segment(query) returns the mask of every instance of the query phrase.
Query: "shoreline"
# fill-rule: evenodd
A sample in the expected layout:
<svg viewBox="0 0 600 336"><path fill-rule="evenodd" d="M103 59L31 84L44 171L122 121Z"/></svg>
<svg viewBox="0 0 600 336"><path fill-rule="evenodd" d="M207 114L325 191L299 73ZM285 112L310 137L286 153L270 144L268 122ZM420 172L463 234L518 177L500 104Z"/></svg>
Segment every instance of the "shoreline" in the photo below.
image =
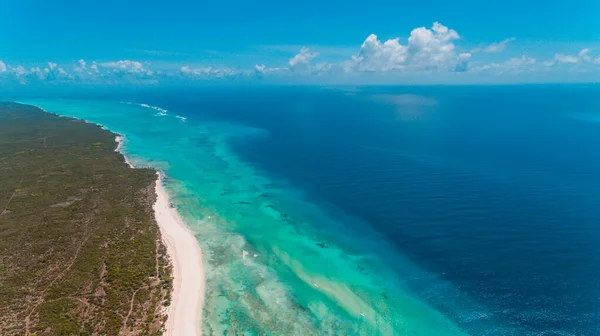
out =
<svg viewBox="0 0 600 336"><path fill-rule="evenodd" d="M156 220L160 230L162 240L166 247L173 269L173 285L171 302L167 309L167 317L164 335L171 336L183 335L190 336L200 336L205 287L205 281L201 250L195 237L186 225L175 208L171 207L171 202L163 184L163 175L158 171L155 189L157 198L153 206ZM130 168L135 168L122 152L123 136L117 135L115 140L118 144L115 151L121 153Z"/></svg>
<svg viewBox="0 0 600 336"><path fill-rule="evenodd" d="M175 208L171 207L171 202L162 182L164 176L157 170L157 178L155 186L155 191L157 198L153 205L154 215L160 231L162 240L166 247L167 253L172 264L172 275L173 285L170 305L166 307L167 318L163 335L172 336L184 335L188 336L201 336L202 318L202 311L204 303L205 285L205 278L200 247L194 235L189 229ZM117 146L114 150L122 155L127 165L131 168L135 168L128 158L121 150L123 146L124 136L113 132ZM45 112L62 117L73 118L90 124L89 120L80 119L50 112L39 106L16 101L14 102L18 104L33 106ZM104 125L95 124L100 127L110 132Z"/></svg>

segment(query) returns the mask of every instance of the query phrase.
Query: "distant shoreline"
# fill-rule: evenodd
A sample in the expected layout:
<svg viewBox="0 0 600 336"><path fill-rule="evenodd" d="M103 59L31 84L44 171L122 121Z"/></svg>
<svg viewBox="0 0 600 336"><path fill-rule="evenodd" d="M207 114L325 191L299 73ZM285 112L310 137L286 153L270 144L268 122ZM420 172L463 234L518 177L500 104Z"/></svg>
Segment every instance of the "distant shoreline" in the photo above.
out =
<svg viewBox="0 0 600 336"><path fill-rule="evenodd" d="M167 252L171 260L173 268L173 284L171 304L168 308L165 335L172 336L181 335L192 336L201 335L201 317L204 298L205 281L201 250L195 237L183 221L176 209L171 206L171 202L162 182L164 176L158 171L155 189L157 196L156 202L153 206L157 223L160 229L162 239L167 248ZM123 143L123 135L117 135L115 139L117 143L116 151L123 155L125 161L130 168L135 168L128 159L121 151Z"/></svg>

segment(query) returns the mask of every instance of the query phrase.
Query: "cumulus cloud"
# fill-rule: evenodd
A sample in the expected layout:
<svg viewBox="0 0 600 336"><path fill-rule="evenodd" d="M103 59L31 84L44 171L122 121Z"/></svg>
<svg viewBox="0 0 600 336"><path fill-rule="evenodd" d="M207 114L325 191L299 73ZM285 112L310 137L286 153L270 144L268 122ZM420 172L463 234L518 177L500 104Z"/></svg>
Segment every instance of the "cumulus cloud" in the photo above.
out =
<svg viewBox="0 0 600 336"><path fill-rule="evenodd" d="M22 66L20 65L15 68L12 68L8 70L7 70L10 76L20 84L25 84L27 83L27 79L26 79L28 71Z"/></svg>
<svg viewBox="0 0 600 336"><path fill-rule="evenodd" d="M335 64L330 63L326 62L320 62L315 65L314 70L317 75L322 75L331 73L336 67Z"/></svg>
<svg viewBox="0 0 600 336"><path fill-rule="evenodd" d="M119 83L136 80L139 82L147 82L153 80L154 72L139 62L125 60L112 62L107 62L100 65L94 61L90 62L81 59L71 64L71 67L66 68L54 62L47 62L45 66L35 66L30 68L26 68L21 65L14 67L7 67L5 79L12 80L22 84L38 82L58 83L78 81L78 82L97 83Z"/></svg>
<svg viewBox="0 0 600 336"><path fill-rule="evenodd" d="M81 59L79 60L78 60L76 65L73 66L74 71L79 73L86 72L87 68L87 64L86 64L85 60Z"/></svg>
<svg viewBox="0 0 600 336"><path fill-rule="evenodd" d="M475 72L479 72L494 71L500 73L517 73L525 71L529 71L534 70L534 66L537 64L537 60L533 58L524 55L518 58L514 57L501 63L493 62L493 63L481 65L470 69Z"/></svg>
<svg viewBox="0 0 600 336"><path fill-rule="evenodd" d="M565 64L576 65L578 66L587 63L596 64L600 64L600 55L595 59L589 55L591 49L587 48L583 48L577 55L568 55L560 53L556 53L553 59L542 63L546 66L553 66L559 64Z"/></svg>
<svg viewBox="0 0 600 336"><path fill-rule="evenodd" d="M20 65L14 68L6 67L5 72L13 79L22 84L24 84L35 81L48 81L46 82L58 81L62 82L71 80L74 77L57 64L52 62L48 62L46 67L34 67L27 69Z"/></svg>
<svg viewBox="0 0 600 336"><path fill-rule="evenodd" d="M505 65L512 67L518 67L530 65L534 64L538 61L536 59L528 57L524 55L522 57L518 58L512 58L505 62Z"/></svg>
<svg viewBox="0 0 600 336"><path fill-rule="evenodd" d="M27 72L23 66L19 65L13 71L17 76L21 76L26 74Z"/></svg>
<svg viewBox="0 0 600 336"><path fill-rule="evenodd" d="M550 61L546 61L542 62L543 65L547 67L550 67L554 65L555 63L555 61L553 60L548 60Z"/></svg>
<svg viewBox="0 0 600 336"><path fill-rule="evenodd" d="M457 63L454 69L455 72L465 72L469 70L469 61L472 55L471 53L462 53L458 55Z"/></svg>
<svg viewBox="0 0 600 336"><path fill-rule="evenodd" d="M588 48L584 48L586 49L583 49L579 52L577 57L579 60L588 62L592 61L591 55L590 57L589 55L590 49Z"/></svg>
<svg viewBox="0 0 600 336"><path fill-rule="evenodd" d="M205 67L193 69L188 66L182 66L180 70L181 74L185 76L200 76L208 73L212 70L211 69L210 67Z"/></svg>
<svg viewBox="0 0 600 336"><path fill-rule="evenodd" d="M408 37L382 40L375 34L369 35L359 47L356 54L343 60L331 61L327 53L316 61L320 51L303 46L299 52L288 60L287 65L273 67L260 63L245 69L206 66L202 67L185 66L154 70L150 68L150 63L131 60L122 60L98 63L80 59L65 67L51 61L43 65L30 67L10 66L0 60L0 79L3 83L14 81L19 83L48 82L58 83L66 82L112 84L127 83L141 83L145 84L181 80L205 80L225 78L237 78L254 76L255 78L311 75L315 79L319 76L335 80L342 79L381 78L393 80L398 72L415 75L419 72L474 72L486 72L491 74L516 73L545 70L550 71L547 67L563 64L567 67L583 71L600 62L600 56L587 47L574 54L556 53L551 59L539 61L525 55L502 60L496 60L486 64L478 60L481 51L491 53L503 50L514 38L507 39L478 49L467 51L456 46L461 37L456 31L436 22L430 28L420 27L412 30ZM487 58L494 59L490 54Z"/></svg>
<svg viewBox="0 0 600 336"><path fill-rule="evenodd" d="M456 59L455 47L452 41L460 38L457 32L442 25L436 22L433 26L431 30L423 27L413 30L408 40L409 59L413 66L420 68L430 68L453 67Z"/></svg>
<svg viewBox="0 0 600 336"><path fill-rule="evenodd" d="M132 75L151 76L153 75L153 71L147 68L140 62L128 60L119 60L119 61L100 63L100 66L109 70L115 73L126 75Z"/></svg>
<svg viewBox="0 0 600 336"><path fill-rule="evenodd" d="M352 57L351 61L345 68L346 71L354 70L363 71L380 71L399 70L405 67L406 62L408 55L408 47L399 43L399 38L388 40L382 43L375 34L370 34L361 46L359 54Z"/></svg>
<svg viewBox="0 0 600 336"><path fill-rule="evenodd" d="M476 72L482 72L499 69L501 68L501 64L494 62L492 62L492 63L480 65L472 68L471 71Z"/></svg>
<svg viewBox="0 0 600 336"><path fill-rule="evenodd" d="M557 53L555 56L554 60L559 63L564 63L573 64L578 63L579 60L578 57L574 56Z"/></svg>
<svg viewBox="0 0 600 336"><path fill-rule="evenodd" d="M266 66L263 64L261 65L255 65L254 68L254 72L255 74L260 76L261 75L279 73L284 72L289 70L289 68L283 68L275 67L271 68Z"/></svg>
<svg viewBox="0 0 600 336"><path fill-rule="evenodd" d="M302 47L299 53L297 54L288 61L288 64L291 70L295 71L300 70L307 70L311 68L311 64L313 59L320 55L318 52L311 52L309 47Z"/></svg>
<svg viewBox="0 0 600 336"><path fill-rule="evenodd" d="M33 76L37 77L38 79L43 80L45 79L45 77L44 73L41 68L37 67L33 67L35 68L31 68L29 72L30 77Z"/></svg>
<svg viewBox="0 0 600 336"><path fill-rule="evenodd" d="M241 72L228 68L203 67L197 68L192 68L188 66L184 66L180 68L180 73L179 73L182 77L204 79L217 79L236 76L241 74Z"/></svg>
<svg viewBox="0 0 600 336"><path fill-rule="evenodd" d="M72 79L72 76L61 67L58 66L58 64L52 62L48 62L48 66L42 70L36 67L36 73L41 80L67 80Z"/></svg>
<svg viewBox="0 0 600 336"><path fill-rule="evenodd" d="M85 60L81 59L77 61L77 63L73 66L73 70L77 73L80 78L86 78L88 79L95 78L98 73L100 72L97 64L94 60L89 67L87 63Z"/></svg>
<svg viewBox="0 0 600 336"><path fill-rule="evenodd" d="M344 71L355 71L382 72L407 69L416 70L435 70L439 69L456 70L462 70L467 67L466 63L472 54L466 53L457 55L453 41L460 39L459 33L435 21L430 29L423 27L412 30L406 44L402 44L399 38L389 39L383 42L374 34L369 35L362 45L359 53L343 65Z"/></svg>

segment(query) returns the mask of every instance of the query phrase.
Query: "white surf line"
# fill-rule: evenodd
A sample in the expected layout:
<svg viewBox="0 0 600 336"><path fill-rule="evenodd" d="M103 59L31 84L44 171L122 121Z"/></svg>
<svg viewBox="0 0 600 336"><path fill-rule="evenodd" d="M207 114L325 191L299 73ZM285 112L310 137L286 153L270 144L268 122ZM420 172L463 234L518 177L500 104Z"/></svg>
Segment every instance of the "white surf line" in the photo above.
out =
<svg viewBox="0 0 600 336"><path fill-rule="evenodd" d="M158 107L149 105L144 103L140 104L137 105L147 108L153 109L157 111L158 111L158 114L156 115L163 116L167 115L168 111L168 110Z"/></svg>

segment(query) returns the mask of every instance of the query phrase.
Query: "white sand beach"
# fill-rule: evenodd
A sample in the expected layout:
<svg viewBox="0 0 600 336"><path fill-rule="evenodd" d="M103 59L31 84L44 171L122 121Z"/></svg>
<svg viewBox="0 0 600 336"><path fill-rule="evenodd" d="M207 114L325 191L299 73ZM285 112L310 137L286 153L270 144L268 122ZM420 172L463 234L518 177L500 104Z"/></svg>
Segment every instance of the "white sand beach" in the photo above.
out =
<svg viewBox="0 0 600 336"><path fill-rule="evenodd" d="M203 304L205 282L201 251L197 241L195 237L185 224L176 209L172 207L167 193L162 183L162 177L159 172L156 184L157 199L153 207L162 238L173 266L173 288L171 304L168 308L165 335L174 336L178 335L192 336L201 335L201 316ZM119 143L117 150L121 149L123 139L120 135L115 139ZM132 164L125 158L126 162L133 168Z"/></svg>
<svg viewBox="0 0 600 336"><path fill-rule="evenodd" d="M121 150L123 143L123 138L121 135L117 135L115 139L115 140L118 144L116 149L114 150L117 152L121 152ZM125 162L130 166L128 167L134 168L134 167L130 162L126 156L122 153L121 154L123 155Z"/></svg>

